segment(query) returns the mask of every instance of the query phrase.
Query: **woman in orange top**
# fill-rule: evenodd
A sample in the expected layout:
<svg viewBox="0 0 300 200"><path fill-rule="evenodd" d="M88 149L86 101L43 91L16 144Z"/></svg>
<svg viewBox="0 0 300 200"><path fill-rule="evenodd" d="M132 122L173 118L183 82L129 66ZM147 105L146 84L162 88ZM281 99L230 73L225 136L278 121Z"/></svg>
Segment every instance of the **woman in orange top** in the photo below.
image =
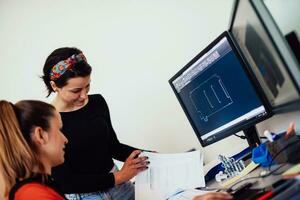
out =
<svg viewBox="0 0 300 200"><path fill-rule="evenodd" d="M63 195L56 186L51 176L51 168L64 162L64 149L65 145L68 141L61 131L62 125L61 119L59 114L52 105L39 101L34 101L28 100L19 102L14 105L6 101L0 101L0 167L4 183L4 197L17 200L39 200L43 199L54 200L60 200L65 199Z"/></svg>

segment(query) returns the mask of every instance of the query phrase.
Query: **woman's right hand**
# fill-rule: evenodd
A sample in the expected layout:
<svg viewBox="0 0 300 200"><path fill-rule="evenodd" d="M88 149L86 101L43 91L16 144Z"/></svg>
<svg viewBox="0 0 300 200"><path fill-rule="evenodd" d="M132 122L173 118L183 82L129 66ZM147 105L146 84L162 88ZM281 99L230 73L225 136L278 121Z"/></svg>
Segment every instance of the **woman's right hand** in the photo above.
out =
<svg viewBox="0 0 300 200"><path fill-rule="evenodd" d="M139 154L142 152L139 150L134 150L129 156L124 163L124 164L120 171L118 171L114 173L115 181L115 185L117 185L125 182L128 181L135 176L140 172L145 170L149 167L146 166L150 163L146 160L148 160L148 157L142 156L143 157L139 157Z"/></svg>
<svg viewBox="0 0 300 200"><path fill-rule="evenodd" d="M230 194L223 192L208 192L208 193L194 197L193 200L229 200L233 198Z"/></svg>

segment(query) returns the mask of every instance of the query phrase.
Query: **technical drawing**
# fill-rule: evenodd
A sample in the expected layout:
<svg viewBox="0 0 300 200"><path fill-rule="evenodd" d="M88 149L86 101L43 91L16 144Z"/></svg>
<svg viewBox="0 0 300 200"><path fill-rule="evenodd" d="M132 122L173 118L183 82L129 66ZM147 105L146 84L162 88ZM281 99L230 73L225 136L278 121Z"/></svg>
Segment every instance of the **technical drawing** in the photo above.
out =
<svg viewBox="0 0 300 200"><path fill-rule="evenodd" d="M222 110L228 106L233 103L232 99L229 94L224 85L220 77L216 73L209 78L205 81L203 82L190 92L190 98L198 114L199 112L200 114L200 118L206 122L207 122L209 117Z"/></svg>

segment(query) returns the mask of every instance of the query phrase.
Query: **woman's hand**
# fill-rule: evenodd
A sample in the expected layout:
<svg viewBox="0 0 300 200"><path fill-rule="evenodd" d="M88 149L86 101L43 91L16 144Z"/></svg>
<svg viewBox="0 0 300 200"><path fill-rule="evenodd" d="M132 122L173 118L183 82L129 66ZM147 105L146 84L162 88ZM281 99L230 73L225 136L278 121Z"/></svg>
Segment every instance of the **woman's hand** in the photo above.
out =
<svg viewBox="0 0 300 200"><path fill-rule="evenodd" d="M150 163L147 160L148 158L144 156L143 157L139 157L139 154L142 152L139 150L134 150L126 160L121 170L114 173L115 181L115 185L117 185L125 182L128 181L135 176L140 172L145 170L149 167L146 166Z"/></svg>
<svg viewBox="0 0 300 200"><path fill-rule="evenodd" d="M230 194L223 192L210 192L208 193L194 197L193 200L228 200L233 198Z"/></svg>

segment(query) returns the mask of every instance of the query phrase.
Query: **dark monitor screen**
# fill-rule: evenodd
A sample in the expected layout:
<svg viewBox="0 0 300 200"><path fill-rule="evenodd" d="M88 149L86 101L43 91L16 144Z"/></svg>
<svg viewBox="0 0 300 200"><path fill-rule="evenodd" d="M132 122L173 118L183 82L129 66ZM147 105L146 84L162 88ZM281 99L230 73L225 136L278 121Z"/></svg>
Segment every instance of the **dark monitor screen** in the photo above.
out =
<svg viewBox="0 0 300 200"><path fill-rule="evenodd" d="M269 110L265 99L259 89L254 83L254 80L240 55L237 50L228 32L224 32L213 42L199 54L174 76L169 81L169 82L189 120L202 146L206 146L257 123L270 115Z"/></svg>
<svg viewBox="0 0 300 200"><path fill-rule="evenodd" d="M290 103L299 101L300 75L300 69L296 61L292 55L285 39L281 33L272 17L268 11L262 0L236 0L234 6L232 18L229 30L246 58L257 80L258 80L272 107L273 111L283 108Z"/></svg>

